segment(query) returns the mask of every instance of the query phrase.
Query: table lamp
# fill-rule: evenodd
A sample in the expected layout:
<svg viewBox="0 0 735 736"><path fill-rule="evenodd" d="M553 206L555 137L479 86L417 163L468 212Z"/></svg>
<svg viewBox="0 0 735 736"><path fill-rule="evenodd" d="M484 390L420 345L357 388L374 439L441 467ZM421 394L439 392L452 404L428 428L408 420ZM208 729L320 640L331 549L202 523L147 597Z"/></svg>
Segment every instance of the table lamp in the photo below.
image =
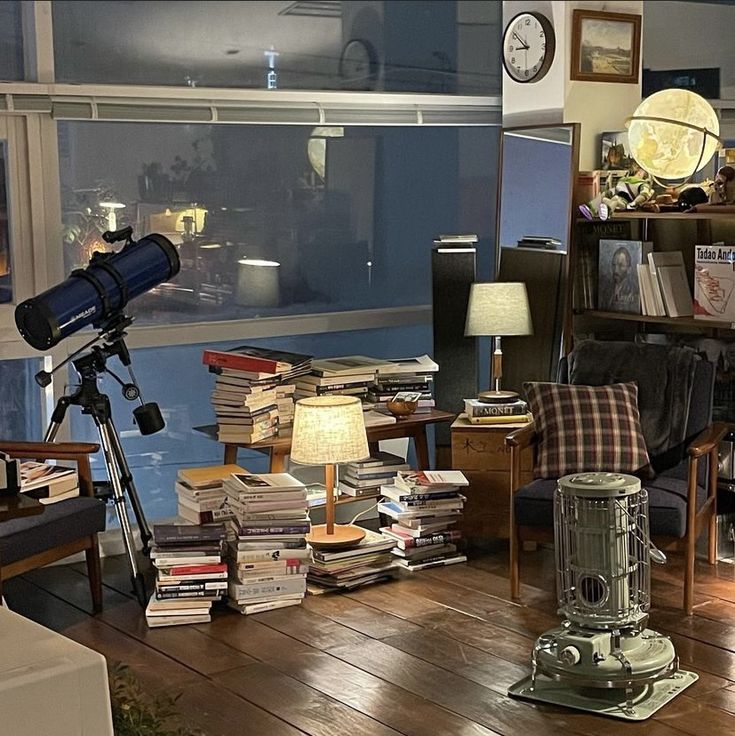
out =
<svg viewBox="0 0 735 736"><path fill-rule="evenodd" d="M518 397L516 392L501 390L502 362L501 337L510 336L524 336L533 334L531 318L526 288L524 283L510 282L491 282L489 283L473 283L470 290L465 329L465 336L490 336L494 338L494 349L491 363L490 382L493 389L479 394L478 399L489 403L511 401Z"/></svg>
<svg viewBox="0 0 735 736"><path fill-rule="evenodd" d="M314 525L306 539L314 549L334 549L353 546L363 539L365 532L362 528L352 525L335 525L335 512L334 486L335 478L335 464L351 462L367 459L370 455L361 402L357 397L332 395L305 398L296 401L291 446L291 459L298 464L325 465L326 506L326 524Z"/></svg>

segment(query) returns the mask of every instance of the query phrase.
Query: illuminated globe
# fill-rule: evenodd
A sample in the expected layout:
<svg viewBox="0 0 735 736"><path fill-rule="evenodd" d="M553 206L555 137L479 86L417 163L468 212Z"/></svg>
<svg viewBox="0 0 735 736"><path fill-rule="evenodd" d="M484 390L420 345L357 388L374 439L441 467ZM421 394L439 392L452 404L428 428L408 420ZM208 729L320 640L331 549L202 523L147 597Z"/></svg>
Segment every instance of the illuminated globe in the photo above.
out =
<svg viewBox="0 0 735 736"><path fill-rule="evenodd" d="M719 145L719 121L713 108L704 98L690 91L681 89L666 89L658 92L643 100L628 122L628 135L631 155L640 166L654 177L665 180L689 179L695 172L701 170L711 159Z"/></svg>

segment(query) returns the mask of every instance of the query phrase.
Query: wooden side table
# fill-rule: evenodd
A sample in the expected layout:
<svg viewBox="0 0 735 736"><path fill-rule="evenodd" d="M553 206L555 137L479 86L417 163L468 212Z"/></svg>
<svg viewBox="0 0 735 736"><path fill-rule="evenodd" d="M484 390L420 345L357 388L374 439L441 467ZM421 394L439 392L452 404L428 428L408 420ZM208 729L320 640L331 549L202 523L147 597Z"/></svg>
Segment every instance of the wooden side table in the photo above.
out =
<svg viewBox="0 0 735 736"><path fill-rule="evenodd" d="M469 481L469 486L462 491L467 498L460 526L469 546L480 546L491 538L509 539L510 490L510 452L504 441L507 434L526 423L510 424L472 424L462 415L451 425L452 468L463 472ZM532 448L528 448L521 458L521 483L531 482L533 476L533 459Z"/></svg>

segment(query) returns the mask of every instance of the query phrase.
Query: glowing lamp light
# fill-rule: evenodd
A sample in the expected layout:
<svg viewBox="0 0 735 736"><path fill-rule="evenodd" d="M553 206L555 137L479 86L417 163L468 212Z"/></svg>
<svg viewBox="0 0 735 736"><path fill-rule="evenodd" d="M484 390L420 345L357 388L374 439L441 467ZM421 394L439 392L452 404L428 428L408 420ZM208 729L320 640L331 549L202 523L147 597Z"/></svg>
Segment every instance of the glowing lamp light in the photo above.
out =
<svg viewBox="0 0 735 736"><path fill-rule="evenodd" d="M249 259L246 258L238 260L238 264L243 265L249 266L264 267L279 267L281 263L274 261L259 259Z"/></svg>
<svg viewBox="0 0 735 736"><path fill-rule="evenodd" d="M107 217L107 224L108 230L113 231L117 230L117 223L116 210L119 209L125 208L125 204L120 202L112 201L101 201L97 204L101 207L108 210Z"/></svg>
<svg viewBox="0 0 735 736"><path fill-rule="evenodd" d="M687 181L698 171L705 167L715 153L721 142L719 138L719 121L713 107L702 97L685 89L666 89L653 94L641 102L630 119L626 120L631 155L639 165L655 179L672 182L679 180Z"/></svg>

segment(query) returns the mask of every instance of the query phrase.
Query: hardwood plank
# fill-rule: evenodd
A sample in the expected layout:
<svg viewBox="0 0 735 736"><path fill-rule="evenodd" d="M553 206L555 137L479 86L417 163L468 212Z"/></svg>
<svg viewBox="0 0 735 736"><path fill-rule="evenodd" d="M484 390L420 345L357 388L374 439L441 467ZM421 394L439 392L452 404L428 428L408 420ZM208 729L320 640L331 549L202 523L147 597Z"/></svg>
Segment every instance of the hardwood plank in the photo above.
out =
<svg viewBox="0 0 735 736"><path fill-rule="evenodd" d="M381 641L373 640L360 647L343 647L330 650L332 654L401 687L434 701L455 712L504 734L578 734L586 736L594 732L606 736L621 736L624 727L618 723L608 722L571 710L515 700L459 676L454 673L400 651ZM664 724L647 724L646 733L652 736L680 736L680 732Z"/></svg>
<svg viewBox="0 0 735 736"><path fill-rule="evenodd" d="M393 728L408 736L425 736L427 722L433 725L437 732L460 736L491 736L494 732L449 711L423 698L411 694L353 666L291 638L251 617L239 625L228 619L221 617L207 627L207 635L221 640L257 659L261 659L277 670Z"/></svg>
<svg viewBox="0 0 735 736"><path fill-rule="evenodd" d="M381 639L400 634L419 631L421 627L406 620L370 607L340 594L326 594L315 596L308 596L302 604L304 609L323 616L372 638Z"/></svg>
<svg viewBox="0 0 735 736"><path fill-rule="evenodd" d="M283 674L266 664L259 663L215 675L214 681L254 703L264 710L278 714L281 719L313 736L392 736L399 736L399 732L386 726L300 682Z"/></svg>

